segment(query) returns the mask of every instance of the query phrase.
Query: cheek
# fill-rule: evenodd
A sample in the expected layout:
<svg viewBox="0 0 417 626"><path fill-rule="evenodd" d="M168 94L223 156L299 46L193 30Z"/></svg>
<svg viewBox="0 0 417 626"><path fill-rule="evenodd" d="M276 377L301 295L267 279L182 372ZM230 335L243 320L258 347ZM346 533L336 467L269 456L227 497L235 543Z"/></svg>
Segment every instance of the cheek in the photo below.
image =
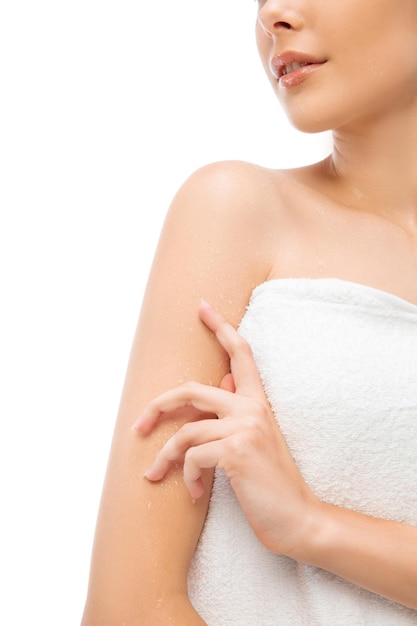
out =
<svg viewBox="0 0 417 626"><path fill-rule="evenodd" d="M417 96L417 38L403 37L400 43L397 38L387 37L377 47L365 49L363 57L358 64L359 75L351 79L358 98L362 97L364 102L369 101L376 109L406 105Z"/></svg>

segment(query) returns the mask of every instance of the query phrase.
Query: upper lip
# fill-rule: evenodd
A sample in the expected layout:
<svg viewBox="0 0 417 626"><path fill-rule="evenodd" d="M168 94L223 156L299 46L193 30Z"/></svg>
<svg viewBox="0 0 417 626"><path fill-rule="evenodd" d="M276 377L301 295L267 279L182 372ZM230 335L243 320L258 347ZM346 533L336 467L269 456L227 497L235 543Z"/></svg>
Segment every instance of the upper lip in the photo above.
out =
<svg viewBox="0 0 417 626"><path fill-rule="evenodd" d="M287 52L280 53L273 56L270 63L271 71L278 80L286 73L286 67L294 63L305 64L322 64L326 60L318 58L306 53L294 51L285 51Z"/></svg>

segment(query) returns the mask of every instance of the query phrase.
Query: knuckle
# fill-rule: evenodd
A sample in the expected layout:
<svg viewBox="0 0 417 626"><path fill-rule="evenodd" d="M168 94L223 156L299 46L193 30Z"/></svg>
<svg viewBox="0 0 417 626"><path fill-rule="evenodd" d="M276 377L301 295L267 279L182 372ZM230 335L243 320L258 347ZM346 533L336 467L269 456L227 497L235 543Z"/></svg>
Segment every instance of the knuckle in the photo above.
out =
<svg viewBox="0 0 417 626"><path fill-rule="evenodd" d="M227 455L234 459L238 459L241 453L242 447L242 441L239 433L235 433L234 435L230 437L226 440L224 445Z"/></svg>
<svg viewBox="0 0 417 626"><path fill-rule="evenodd" d="M159 460L162 461L167 461L171 463L171 462L175 461L177 456L175 447L170 446L166 446L164 450L159 454Z"/></svg>
<svg viewBox="0 0 417 626"><path fill-rule="evenodd" d="M194 455L194 451L195 449L191 447L187 449L184 455L184 461L188 463L193 461Z"/></svg>
<svg viewBox="0 0 417 626"><path fill-rule="evenodd" d="M253 428L258 427L265 423L265 420L269 418L270 414L269 408L266 402L260 398L252 397L246 399L245 410L244 408L245 419L245 423Z"/></svg>
<svg viewBox="0 0 417 626"><path fill-rule="evenodd" d="M252 355L251 349L248 343L242 336L235 332L230 339L229 344L230 354L233 355L238 353L243 354L250 356Z"/></svg>
<svg viewBox="0 0 417 626"><path fill-rule="evenodd" d="M264 404L260 402L255 402L251 411L246 416L239 433L242 438L242 442L246 447L250 446L252 447L257 445L264 440L268 433L268 427L266 426L267 422L264 418L268 415Z"/></svg>
<svg viewBox="0 0 417 626"><path fill-rule="evenodd" d="M248 450L250 446L247 436L242 432L238 432L233 436L228 439L226 446L226 458L231 459L235 468L238 468L245 465L247 462L248 454Z"/></svg>
<svg viewBox="0 0 417 626"><path fill-rule="evenodd" d="M180 429L178 432L178 438L181 438L182 443L186 443L193 439L195 428L195 424L192 422L186 422Z"/></svg>
<svg viewBox="0 0 417 626"><path fill-rule="evenodd" d="M187 381L181 385L181 387L184 393L192 393L194 390L196 385L195 381Z"/></svg>
<svg viewBox="0 0 417 626"><path fill-rule="evenodd" d="M197 449L193 447L189 447L191 448L188 448L184 455L184 465L188 467L194 467L198 464L197 461Z"/></svg>
<svg viewBox="0 0 417 626"><path fill-rule="evenodd" d="M245 430L251 435L259 429L259 417L253 414L250 414L246 419L246 425Z"/></svg>
<svg viewBox="0 0 417 626"><path fill-rule="evenodd" d="M182 395L184 399L186 402L190 402L194 397L197 391L198 384L194 381L187 381L181 385L181 389Z"/></svg>
<svg viewBox="0 0 417 626"><path fill-rule="evenodd" d="M265 401L260 399L254 398L253 401L252 411L252 415L258 420L259 418L263 419L270 414L269 408L265 402Z"/></svg>

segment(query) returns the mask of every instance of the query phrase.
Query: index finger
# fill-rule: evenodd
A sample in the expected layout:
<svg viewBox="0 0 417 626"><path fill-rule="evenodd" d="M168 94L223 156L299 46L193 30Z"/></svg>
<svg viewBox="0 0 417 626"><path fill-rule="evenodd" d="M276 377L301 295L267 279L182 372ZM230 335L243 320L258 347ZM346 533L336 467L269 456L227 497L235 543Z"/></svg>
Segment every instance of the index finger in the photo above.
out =
<svg viewBox="0 0 417 626"><path fill-rule="evenodd" d="M199 307L199 315L204 324L214 333L218 341L228 354L230 359L230 364L236 388L239 393L251 395L256 394L260 392L264 393L263 386L256 366L251 348L245 339L243 339L231 324L227 322L223 316L214 309L205 301L201 301Z"/></svg>

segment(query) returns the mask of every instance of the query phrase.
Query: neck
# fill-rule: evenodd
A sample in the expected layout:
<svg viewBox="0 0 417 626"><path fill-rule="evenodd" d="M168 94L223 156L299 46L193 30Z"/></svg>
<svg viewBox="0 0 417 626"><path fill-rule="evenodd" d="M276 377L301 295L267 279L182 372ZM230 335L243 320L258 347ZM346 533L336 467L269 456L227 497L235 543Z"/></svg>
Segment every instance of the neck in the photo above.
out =
<svg viewBox="0 0 417 626"><path fill-rule="evenodd" d="M330 177L351 206L370 210L380 214L417 233L417 107L412 106L406 111L393 112L388 119L376 120L355 128L342 129L334 132L334 150L326 163L329 168Z"/></svg>

